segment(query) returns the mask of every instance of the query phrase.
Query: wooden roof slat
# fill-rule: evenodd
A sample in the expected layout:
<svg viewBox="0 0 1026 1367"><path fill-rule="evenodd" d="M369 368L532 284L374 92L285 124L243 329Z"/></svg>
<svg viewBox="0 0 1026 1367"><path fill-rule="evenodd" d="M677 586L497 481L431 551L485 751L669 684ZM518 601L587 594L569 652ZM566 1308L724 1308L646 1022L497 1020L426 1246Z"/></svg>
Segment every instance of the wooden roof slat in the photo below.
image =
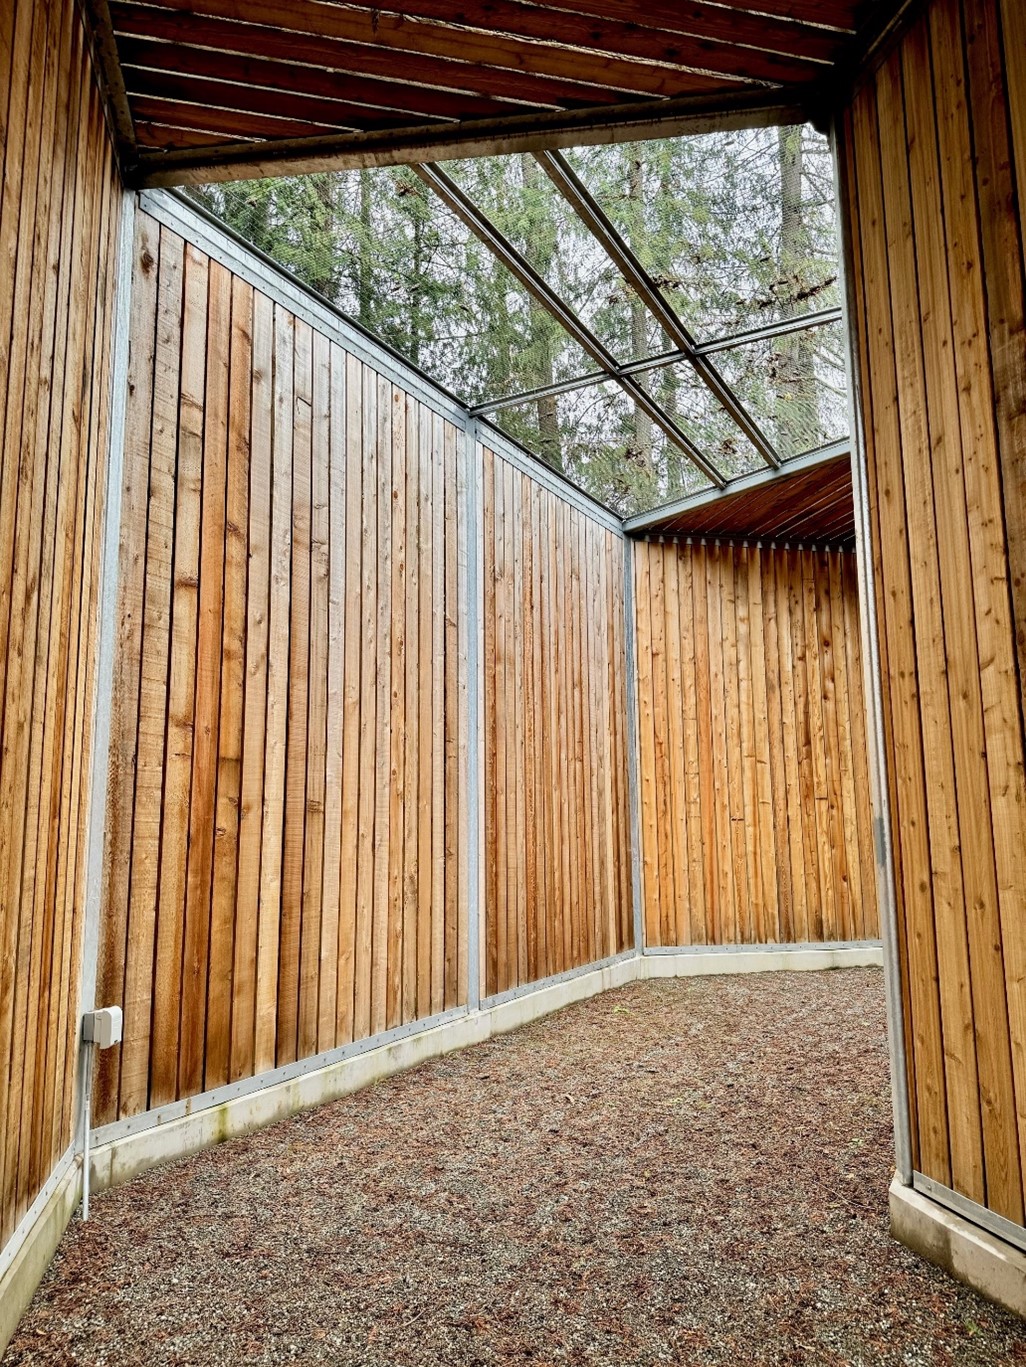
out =
<svg viewBox="0 0 1026 1367"><path fill-rule="evenodd" d="M293 138L341 131L338 127L239 111L219 109L213 112L166 100L137 96L132 102L138 116L142 119L201 132L230 135L256 139ZM230 141L226 135L221 141Z"/></svg>
<svg viewBox="0 0 1026 1367"><path fill-rule="evenodd" d="M750 51L768 53L822 63L835 60L845 41L845 32L757 12L761 5L727 8L715 0L651 0L642 5L635 0L530 0L529 8L542 8L551 12L552 41L560 41L557 26L570 15L584 16L598 22L618 22L639 33L651 31L658 42L660 32L709 43L719 43ZM507 0L457 0L457 4L441 4L447 23L500 29L510 22ZM380 9L415 18L421 11L422 0L410 0L409 7L400 0L385 0ZM431 0L423 0L429 18L435 13ZM367 0L354 0L359 7L373 11Z"/></svg>
<svg viewBox="0 0 1026 1367"><path fill-rule="evenodd" d="M722 11L710 10L709 16L689 25L681 12L693 13L695 6L673 7L662 24L647 5L643 8L616 0L538 0L538 4L515 0L464 0L455 8L450 0L384 0L377 11L442 22L492 33L539 40L568 47L622 55L669 66L699 69L750 80L775 82L800 81L814 78L827 58L823 53L835 55L839 44L835 37L824 40L817 31L813 36L811 56L802 51L805 34L795 29L779 40L781 50L737 46L736 22L725 21ZM607 8L634 16L629 19L603 13Z"/></svg>
<svg viewBox="0 0 1026 1367"><path fill-rule="evenodd" d="M300 85L304 95L365 106L370 112L403 114L408 122L413 118L452 118L453 95L430 88L313 67L297 67L284 60L245 56L192 46L186 50L189 74L270 90L295 91ZM120 39L123 66L173 74L182 70L182 48L177 44L125 36ZM484 118L530 111L534 106L462 94L459 105L465 117Z"/></svg>
<svg viewBox="0 0 1026 1367"><path fill-rule="evenodd" d="M778 19L789 19L796 22L816 25L851 35L857 31L872 8L874 0L714 0L725 9L740 11L750 14L755 12Z"/></svg>
<svg viewBox="0 0 1026 1367"><path fill-rule="evenodd" d="M280 59L286 55L296 71L294 79L298 88L304 66L365 76L377 76L400 85L408 84L448 92L458 96L465 93L546 109L585 108L626 102L622 93L595 88L577 81L515 73L507 69L468 64L454 60L410 54L399 67L394 51L292 32L286 36L269 27L123 3L111 4L112 19L118 35L149 37L180 46L182 67L188 69L190 49L198 47L227 53ZM458 117L460 101L453 99L453 114Z"/></svg>
<svg viewBox="0 0 1026 1367"><path fill-rule="evenodd" d="M158 8L193 15L266 25L276 30L282 47L290 43L292 33L342 40L379 51L391 49L393 63L398 53L433 57L465 64L577 82L604 90L666 98L685 93L715 89L731 78L714 78L678 68L507 37L425 21L409 21L397 15L345 7L316 0L162 0Z"/></svg>
<svg viewBox="0 0 1026 1367"><path fill-rule="evenodd" d="M223 147L226 141L225 134L211 134L189 129L185 129L139 118L136 122L135 127L136 140L139 147L157 151L171 147L192 148L199 150ZM239 142L239 138L233 138L231 142Z"/></svg>
<svg viewBox="0 0 1026 1367"><path fill-rule="evenodd" d="M124 66L126 85L130 97L172 100L187 106L194 112L219 120L221 111L229 110L296 120L312 126L346 129L396 128L409 124L409 116L373 110L367 106L295 93L285 89L273 90L198 77L139 70L130 66Z"/></svg>
<svg viewBox="0 0 1026 1367"><path fill-rule="evenodd" d="M728 538L733 537L824 540L829 539L851 540L854 535L854 511L849 456L839 455L789 473L786 466L756 487L728 490L689 509L672 508L661 518L657 509L638 531L642 535L693 535Z"/></svg>

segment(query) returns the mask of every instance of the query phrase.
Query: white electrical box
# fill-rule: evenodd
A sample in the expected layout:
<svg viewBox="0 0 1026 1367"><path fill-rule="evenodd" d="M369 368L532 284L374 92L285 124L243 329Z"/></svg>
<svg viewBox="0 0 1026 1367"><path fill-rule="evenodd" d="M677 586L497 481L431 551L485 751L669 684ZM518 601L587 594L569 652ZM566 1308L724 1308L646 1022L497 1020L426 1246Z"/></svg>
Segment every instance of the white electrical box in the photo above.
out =
<svg viewBox="0 0 1026 1367"><path fill-rule="evenodd" d="M115 1006L93 1010L83 1015L83 1040L94 1044L103 1050L121 1042L123 1030L123 1015L120 1007Z"/></svg>

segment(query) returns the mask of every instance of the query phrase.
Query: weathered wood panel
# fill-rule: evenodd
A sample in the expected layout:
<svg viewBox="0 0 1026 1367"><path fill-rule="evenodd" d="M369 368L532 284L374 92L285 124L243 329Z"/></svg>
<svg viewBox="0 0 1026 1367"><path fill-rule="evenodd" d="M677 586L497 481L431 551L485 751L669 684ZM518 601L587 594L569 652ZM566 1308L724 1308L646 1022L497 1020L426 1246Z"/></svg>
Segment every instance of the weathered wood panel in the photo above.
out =
<svg viewBox="0 0 1026 1367"><path fill-rule="evenodd" d="M483 661L485 992L492 995L618 953L633 944L626 754L625 628L623 611L624 549L621 539L490 450L484 449L482 474L484 596Z"/></svg>
<svg viewBox="0 0 1026 1367"><path fill-rule="evenodd" d="M895 848L915 1167L1017 1223L1023 1223L1026 1156L1026 799L1022 713L1026 658L1026 276L1023 257L1026 79L1022 6L1015 0L934 0L860 88L843 124L842 155L852 246L856 336L861 362L872 537L884 680L884 725Z"/></svg>
<svg viewBox="0 0 1026 1367"><path fill-rule="evenodd" d="M141 212L137 224L114 720L98 992L125 1007L125 1043L100 1057L95 1120L98 1125L323 1051L467 1001L466 783L467 549L465 519L465 455L452 424L176 234Z"/></svg>
<svg viewBox="0 0 1026 1367"><path fill-rule="evenodd" d="M0 439L0 1247L5 1242L72 1139L75 1115L87 799L90 779L100 541L107 465L108 382L120 190L78 8L69 0L17 0L0 7Z"/></svg>
<svg viewBox="0 0 1026 1367"><path fill-rule="evenodd" d="M796 472L785 467L768 482L759 475L760 483L746 489L744 478L738 480L738 488L704 490L665 510L657 509L627 520L627 529L638 534L701 537L706 539L763 540L820 543L851 549L856 539L850 456L845 453Z"/></svg>
<svg viewBox="0 0 1026 1367"><path fill-rule="evenodd" d="M846 551L686 541L639 541L634 550L639 738L639 793L646 944L654 946L856 940L878 936L854 555Z"/></svg>

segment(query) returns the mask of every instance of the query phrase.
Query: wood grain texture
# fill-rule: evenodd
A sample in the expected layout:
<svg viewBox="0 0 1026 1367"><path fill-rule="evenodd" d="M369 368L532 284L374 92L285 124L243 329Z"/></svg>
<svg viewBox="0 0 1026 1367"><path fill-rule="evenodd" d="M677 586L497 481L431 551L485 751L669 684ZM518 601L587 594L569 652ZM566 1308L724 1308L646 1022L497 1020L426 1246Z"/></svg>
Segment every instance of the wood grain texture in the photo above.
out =
<svg viewBox="0 0 1026 1367"><path fill-rule="evenodd" d="M850 737L865 731L861 660L846 644L859 621L853 555L845 551L669 541L636 543L635 552L641 832L646 943L657 946L851 940L878 937L871 828L859 792L869 787L865 747L855 750Z"/></svg>
<svg viewBox="0 0 1026 1367"><path fill-rule="evenodd" d="M492 995L618 953L633 944L627 802L625 711L625 644L622 599L624 559L623 542L486 447L483 452L484 684L482 731L484 748L485 992Z"/></svg>
<svg viewBox="0 0 1026 1367"><path fill-rule="evenodd" d="M740 538L824 542L850 548L854 546L855 524L850 457L842 454L811 469L789 472L786 466L771 480L754 489L728 490L694 497L687 507L643 515L646 534L736 539Z"/></svg>
<svg viewBox="0 0 1026 1367"><path fill-rule="evenodd" d="M1026 837L1022 671L1026 633L1024 477L1026 386L1023 232L1024 82L1022 6L1000 0L933 0L860 90L841 130L865 408L873 549L886 683L884 699L915 1154L919 1169L1015 1222L1023 1223L1026 1162L1026 890L1021 873Z"/></svg>
<svg viewBox="0 0 1026 1367"><path fill-rule="evenodd" d="M412 396L143 213L138 216L132 340L133 381L129 396L118 642L99 995L126 1008L125 1042L109 1053L94 1121L100 1125L466 1002L467 915L465 769L467 756L465 453L453 428Z"/></svg>
<svg viewBox="0 0 1026 1367"><path fill-rule="evenodd" d="M147 170L186 156L192 166L209 168L249 146L248 169L255 175L270 164L269 151L299 153L318 133L354 141L385 137L388 148L410 148L433 125L443 146L451 124L482 125L481 138L495 138L509 119L565 115L623 105L641 105L658 122L666 98L701 99L716 110L744 97L793 103L831 80L833 64L854 60L860 45L891 15L888 0L838 0L837 4L733 2L729 5L661 0L640 10L633 0L469 0L456 9L448 0L409 0L405 5L327 5L301 0L163 0L145 5L129 0L110 4L109 37L116 43L136 147Z"/></svg>
<svg viewBox="0 0 1026 1367"><path fill-rule="evenodd" d="M0 167L0 814L0 1248L22 1218L72 1139L76 1107L85 861L85 822L91 779L98 588L106 481L110 372L120 188L79 9L69 0L17 0L0 14ZM125 693L138 690L142 612L138 533L124 548L132 569L126 578L122 632ZM131 364L148 409L153 328L140 330ZM146 506L146 459L126 462L127 499L135 507ZM125 953L124 925L117 924L110 955L119 964ZM114 851L115 877L124 886L124 845Z"/></svg>

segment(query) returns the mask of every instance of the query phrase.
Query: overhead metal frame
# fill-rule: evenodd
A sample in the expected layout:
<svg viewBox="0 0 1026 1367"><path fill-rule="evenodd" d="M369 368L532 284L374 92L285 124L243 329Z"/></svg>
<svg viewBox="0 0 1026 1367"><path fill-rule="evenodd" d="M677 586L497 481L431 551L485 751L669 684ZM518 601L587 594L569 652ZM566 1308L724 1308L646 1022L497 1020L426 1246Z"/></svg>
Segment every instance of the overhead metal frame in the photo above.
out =
<svg viewBox="0 0 1026 1367"><path fill-rule="evenodd" d="M842 320L842 310L838 307L797 316L695 345L694 354L705 356L828 324ZM522 391L472 406L470 411L476 417L508 407L585 388L609 378L606 371L595 371L559 382ZM690 361L691 353L680 350L672 350L623 364L617 368L619 374L638 374Z"/></svg>
<svg viewBox="0 0 1026 1367"><path fill-rule="evenodd" d="M433 164L426 163L414 167L415 172L490 250L527 290L538 303L550 313L573 340L601 367L604 377L618 384L634 402L711 482L722 489L727 483L725 476L706 457L666 411L631 375L623 373L612 353L605 346L450 177Z"/></svg>
<svg viewBox="0 0 1026 1367"><path fill-rule="evenodd" d="M675 343L698 376L770 467L779 468L782 462L774 447L706 355L699 352L695 340L681 318L665 298L642 264L561 153L549 150L535 153L535 158L552 182L636 292L668 337Z"/></svg>
<svg viewBox="0 0 1026 1367"><path fill-rule="evenodd" d="M610 382L621 388L714 487L703 492L714 496L737 484L737 477L727 477L634 377L673 365L688 365L763 460L766 476L796 469L803 458L783 460L762 428L731 388L710 358L716 354L843 320L842 307L822 309L701 342L697 340L568 162L557 150L538 150L532 153L564 200L621 273L676 348L622 364L461 187L434 163L422 162L411 169L482 242L598 366L595 371L482 402L469 408L472 417L483 417L504 409ZM806 453L811 459L823 458L820 451Z"/></svg>

